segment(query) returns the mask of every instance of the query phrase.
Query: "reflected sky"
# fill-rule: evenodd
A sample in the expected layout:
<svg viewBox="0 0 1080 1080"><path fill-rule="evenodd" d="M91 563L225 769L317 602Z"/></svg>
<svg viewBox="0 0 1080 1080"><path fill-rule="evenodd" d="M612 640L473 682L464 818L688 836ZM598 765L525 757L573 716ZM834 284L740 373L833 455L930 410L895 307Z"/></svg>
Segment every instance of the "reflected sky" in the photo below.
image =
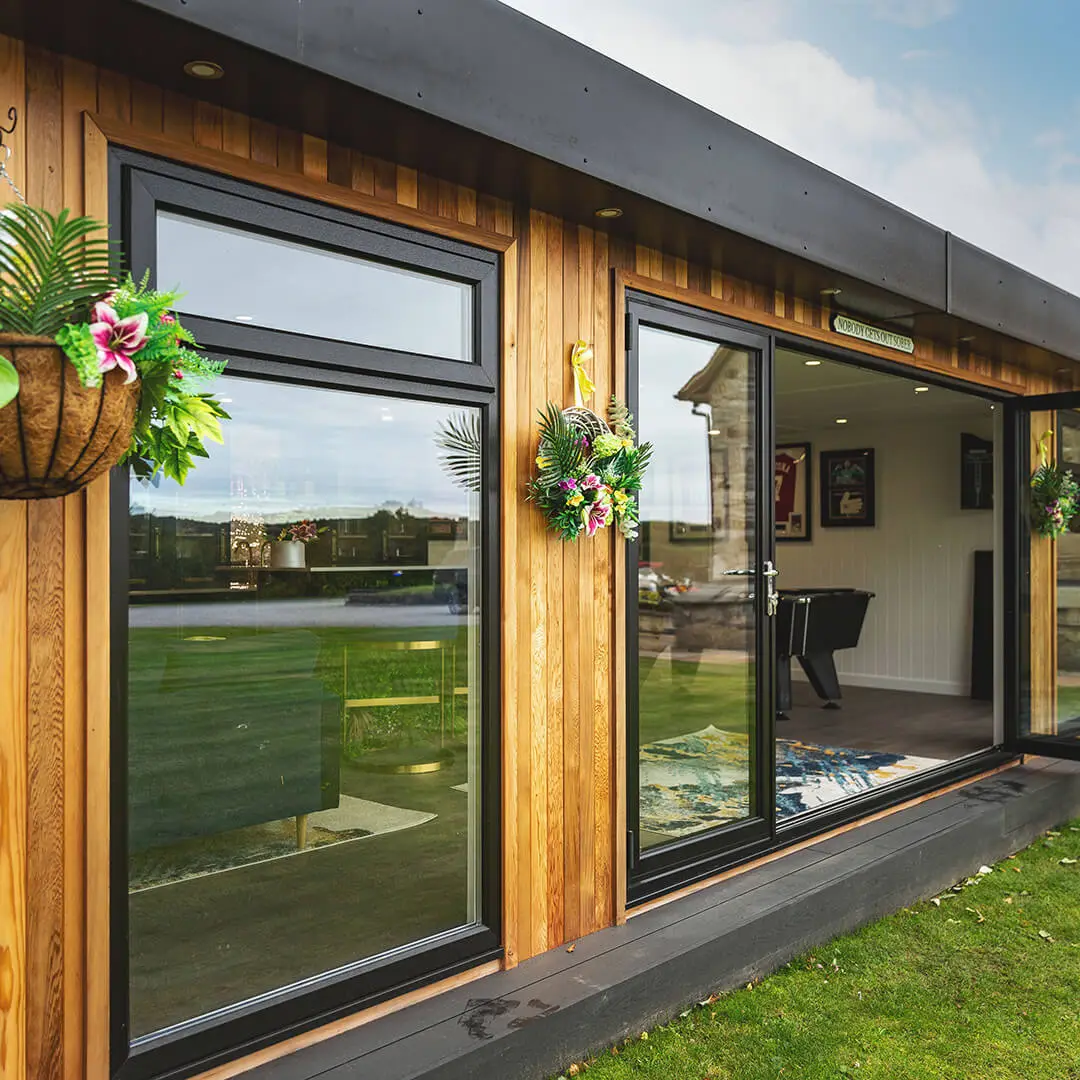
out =
<svg viewBox="0 0 1080 1080"><path fill-rule="evenodd" d="M363 517L385 504L410 506L414 514L465 517L469 512L470 496L444 474L435 437L440 425L465 408L397 398L295 386L224 375L215 387L233 418L224 425L225 446L210 444L210 458L198 461L184 486L163 480L157 488L132 481L132 509L213 521L226 521L240 508L273 520L285 517Z"/></svg>
<svg viewBox="0 0 1080 1080"><path fill-rule="evenodd" d="M509 0L510 5L597 49L732 120L996 254L1071 291L1080 291L1080 95L1076 74L1076 43L1080 38L1080 2L1063 0L676 0L661 5L648 0Z"/></svg>
<svg viewBox="0 0 1080 1080"><path fill-rule="evenodd" d="M471 360L471 286L338 253L169 213L158 213L158 280L164 288L183 282L184 293L177 306L178 311L342 341L356 341L370 345L464 361Z"/></svg>
<svg viewBox="0 0 1080 1080"><path fill-rule="evenodd" d="M704 416L692 414L692 402L677 400L675 396L688 380L708 364L716 348L715 344L641 325L639 332L639 395L638 433L641 440L654 442L654 449L648 479L641 493L641 519L647 521L675 521L706 525L709 521L709 497L708 422Z"/></svg>

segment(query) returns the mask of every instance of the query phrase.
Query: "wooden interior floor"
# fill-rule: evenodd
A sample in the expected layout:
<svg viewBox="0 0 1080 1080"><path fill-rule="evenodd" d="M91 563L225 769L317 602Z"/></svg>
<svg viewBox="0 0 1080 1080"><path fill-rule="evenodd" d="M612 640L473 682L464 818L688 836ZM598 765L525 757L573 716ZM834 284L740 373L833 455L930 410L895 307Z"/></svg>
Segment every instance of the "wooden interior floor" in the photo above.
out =
<svg viewBox="0 0 1080 1080"><path fill-rule="evenodd" d="M872 688L844 687L840 710L825 710L808 684L796 681L793 686L794 704L788 720L777 722L777 738L800 740L820 745L897 753L952 760L993 745L993 703L951 696Z"/></svg>

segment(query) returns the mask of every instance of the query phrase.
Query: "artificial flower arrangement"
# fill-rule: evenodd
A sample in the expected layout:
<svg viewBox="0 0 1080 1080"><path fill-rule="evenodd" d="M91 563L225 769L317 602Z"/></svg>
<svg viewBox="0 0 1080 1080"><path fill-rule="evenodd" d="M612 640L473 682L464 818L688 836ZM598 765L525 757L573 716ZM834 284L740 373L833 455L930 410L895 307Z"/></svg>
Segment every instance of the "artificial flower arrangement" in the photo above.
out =
<svg viewBox="0 0 1080 1080"><path fill-rule="evenodd" d="M609 409L610 426L594 413L579 407L562 411L551 402L540 414L539 430L538 475L529 482L528 497L544 512L550 527L565 540L574 541L583 533L590 538L613 523L627 540L636 538L639 516L638 499L644 474L653 450L650 443L636 445L631 413L613 397Z"/></svg>
<svg viewBox="0 0 1080 1080"><path fill-rule="evenodd" d="M283 526L276 538L278 542L297 542L307 544L313 542L321 535L328 531L328 526L318 527L314 521L307 519Z"/></svg>
<svg viewBox="0 0 1080 1080"><path fill-rule="evenodd" d="M147 276L137 283L130 275L118 282L112 268L115 252L98 221L14 203L0 213L0 497L34 498L68 494L117 463L128 462L136 476L150 482L161 474L182 484L197 458L207 458L206 441L222 442L221 421L229 416L208 390L225 365L195 352L196 341L171 311L180 294L149 289Z"/></svg>
<svg viewBox="0 0 1080 1080"><path fill-rule="evenodd" d="M1080 487L1071 472L1050 461L1048 451L1048 444L1054 433L1052 430L1046 432L1038 442L1042 460L1031 477L1031 511L1033 528L1038 535L1046 538L1055 539L1068 531L1071 522L1080 507Z"/></svg>

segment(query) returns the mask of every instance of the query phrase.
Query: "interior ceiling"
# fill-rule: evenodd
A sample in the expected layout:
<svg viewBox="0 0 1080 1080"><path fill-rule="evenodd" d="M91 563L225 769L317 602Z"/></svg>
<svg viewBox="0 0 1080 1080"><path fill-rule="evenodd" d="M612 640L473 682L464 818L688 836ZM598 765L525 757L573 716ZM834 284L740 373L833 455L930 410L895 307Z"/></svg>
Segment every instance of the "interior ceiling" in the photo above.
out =
<svg viewBox="0 0 1080 1080"><path fill-rule="evenodd" d="M820 358L784 349L777 349L775 365L776 430L779 437L790 438L813 431L819 432L838 417L846 417L851 425L908 423L917 424L930 419L939 422L949 419L971 423L992 416L990 403L984 398L920 382L918 378L898 376L823 359L809 367L806 362ZM915 393L916 386L930 386L926 392Z"/></svg>

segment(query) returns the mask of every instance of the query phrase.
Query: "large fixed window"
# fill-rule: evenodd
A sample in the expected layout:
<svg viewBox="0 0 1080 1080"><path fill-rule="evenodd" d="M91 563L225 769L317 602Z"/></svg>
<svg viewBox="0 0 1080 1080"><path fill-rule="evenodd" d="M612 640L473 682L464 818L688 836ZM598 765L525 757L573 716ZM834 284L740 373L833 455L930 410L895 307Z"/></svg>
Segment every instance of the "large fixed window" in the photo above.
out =
<svg viewBox="0 0 1080 1080"><path fill-rule="evenodd" d="M231 415L224 445L214 447L185 483L114 481L117 614L114 626L114 1064L125 1076L194 1071L282 1031L329 1017L497 952L497 722L496 383L497 255L118 152L112 176L135 273L149 267L160 284L189 287L179 309L204 346L230 363L216 388ZM307 542L291 539L290 526L306 522ZM468 467L450 467L450 440Z"/></svg>

